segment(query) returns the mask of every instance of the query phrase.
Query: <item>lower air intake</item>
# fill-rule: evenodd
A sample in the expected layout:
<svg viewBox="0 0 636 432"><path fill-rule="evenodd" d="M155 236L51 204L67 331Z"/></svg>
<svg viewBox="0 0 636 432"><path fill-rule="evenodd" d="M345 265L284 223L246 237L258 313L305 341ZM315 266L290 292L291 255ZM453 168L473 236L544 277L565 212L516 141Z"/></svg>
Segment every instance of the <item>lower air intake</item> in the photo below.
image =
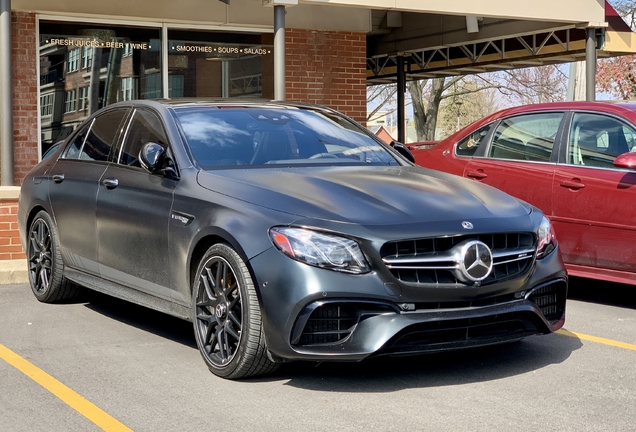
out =
<svg viewBox="0 0 636 432"><path fill-rule="evenodd" d="M541 311L546 319L551 323L558 321L562 317L565 310L565 302L567 294L567 285L565 281L558 281L543 286L533 290L527 298L530 301L536 304L536 305Z"/></svg>
<svg viewBox="0 0 636 432"><path fill-rule="evenodd" d="M298 345L308 345L331 344L337 343L348 337L359 320L359 310L355 307L348 304L327 304L320 306L313 311L304 328L301 336Z"/></svg>

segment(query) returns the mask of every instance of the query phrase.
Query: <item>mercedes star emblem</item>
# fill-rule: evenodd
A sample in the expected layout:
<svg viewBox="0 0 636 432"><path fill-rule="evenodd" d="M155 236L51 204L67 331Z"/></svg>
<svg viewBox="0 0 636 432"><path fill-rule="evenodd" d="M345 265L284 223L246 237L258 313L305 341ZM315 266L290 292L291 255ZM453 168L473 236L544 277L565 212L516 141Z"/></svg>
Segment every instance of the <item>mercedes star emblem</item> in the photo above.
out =
<svg viewBox="0 0 636 432"><path fill-rule="evenodd" d="M467 221L463 221L462 223L462 227L469 230L474 228L473 224L471 222Z"/></svg>
<svg viewBox="0 0 636 432"><path fill-rule="evenodd" d="M493 265L493 258L490 248L482 242L477 240L473 240L465 243L462 245L459 253L460 257L459 269L463 276L470 281L477 282L486 279L491 272Z"/></svg>

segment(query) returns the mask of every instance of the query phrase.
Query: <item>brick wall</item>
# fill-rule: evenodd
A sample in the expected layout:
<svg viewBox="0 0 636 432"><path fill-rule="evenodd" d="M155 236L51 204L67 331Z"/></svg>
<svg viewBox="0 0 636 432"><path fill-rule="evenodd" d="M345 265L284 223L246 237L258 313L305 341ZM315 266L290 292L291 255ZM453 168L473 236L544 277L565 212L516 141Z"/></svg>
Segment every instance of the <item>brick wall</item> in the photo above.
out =
<svg viewBox="0 0 636 432"><path fill-rule="evenodd" d="M13 200L0 200L0 260L24 259L26 256L23 252L20 242L17 221L17 212L18 204L17 199Z"/></svg>
<svg viewBox="0 0 636 432"><path fill-rule="evenodd" d="M38 129L37 94L38 78L35 72L37 63L36 32L36 23L35 14L31 13L12 11L12 42L14 129L14 170L15 184L20 185L23 179L30 170L38 161Z"/></svg>
<svg viewBox="0 0 636 432"><path fill-rule="evenodd" d="M321 104L337 110L349 116L362 124L366 124L366 37L365 33L286 29L286 78L287 82L286 97L287 101L300 101Z"/></svg>

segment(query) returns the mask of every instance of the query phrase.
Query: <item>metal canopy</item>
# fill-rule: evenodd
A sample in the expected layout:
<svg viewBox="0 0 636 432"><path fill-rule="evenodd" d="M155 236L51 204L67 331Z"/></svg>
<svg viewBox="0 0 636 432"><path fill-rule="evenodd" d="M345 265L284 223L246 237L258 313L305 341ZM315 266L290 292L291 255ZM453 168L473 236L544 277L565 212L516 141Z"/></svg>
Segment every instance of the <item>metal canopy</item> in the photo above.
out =
<svg viewBox="0 0 636 432"><path fill-rule="evenodd" d="M386 23L396 22L394 18L382 20L368 38L367 81L369 85L395 82L398 76L397 69L399 58L403 59L407 80L413 80L446 76L461 75L532 66L564 63L586 59L587 30L570 24L548 23L495 19L481 19L478 23L479 31L468 34L465 17L447 17L408 13L401 16L401 27L391 29ZM636 54L636 35L606 2L606 18L608 28L597 28L597 56L602 57L631 54Z"/></svg>

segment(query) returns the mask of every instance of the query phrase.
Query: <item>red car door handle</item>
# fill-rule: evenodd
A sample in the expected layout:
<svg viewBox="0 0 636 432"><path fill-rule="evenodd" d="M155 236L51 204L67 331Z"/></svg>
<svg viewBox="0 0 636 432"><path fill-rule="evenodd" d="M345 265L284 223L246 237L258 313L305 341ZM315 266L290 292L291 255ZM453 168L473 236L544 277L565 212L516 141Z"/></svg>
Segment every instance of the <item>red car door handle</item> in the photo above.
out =
<svg viewBox="0 0 636 432"><path fill-rule="evenodd" d="M580 179L576 178L568 180L565 180L560 183L561 186L571 189L576 190L581 189L585 187L585 185Z"/></svg>
<svg viewBox="0 0 636 432"><path fill-rule="evenodd" d="M479 169L480 170L475 170L466 172L466 177L471 178L478 180L484 179L488 176L487 175L483 170Z"/></svg>

